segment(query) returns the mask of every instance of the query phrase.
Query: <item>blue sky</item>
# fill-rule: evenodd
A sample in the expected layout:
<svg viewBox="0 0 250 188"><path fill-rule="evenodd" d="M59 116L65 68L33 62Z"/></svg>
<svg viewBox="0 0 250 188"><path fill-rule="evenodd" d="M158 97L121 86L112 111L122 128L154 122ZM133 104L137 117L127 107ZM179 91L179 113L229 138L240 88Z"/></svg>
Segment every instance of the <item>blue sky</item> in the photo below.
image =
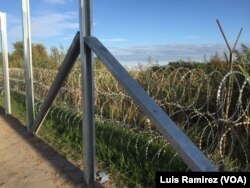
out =
<svg viewBox="0 0 250 188"><path fill-rule="evenodd" d="M243 27L243 32L239 42L240 43L250 44L250 0L93 0L93 34L101 40L114 54L121 62L133 64L141 63L148 60L149 56L160 63L164 63L168 61L181 59L186 60L202 60L205 54L208 58L217 51L222 54L226 49L222 36L216 23L216 19L219 19L222 25L230 43L234 42L241 27ZM32 42L44 44L49 52L50 47L62 45L66 48L70 45L71 40L78 29L78 0L30 0L31 12L31 20ZM7 21L9 49L14 41L22 40L22 33L21 0L0 0L0 12L7 12Z"/></svg>

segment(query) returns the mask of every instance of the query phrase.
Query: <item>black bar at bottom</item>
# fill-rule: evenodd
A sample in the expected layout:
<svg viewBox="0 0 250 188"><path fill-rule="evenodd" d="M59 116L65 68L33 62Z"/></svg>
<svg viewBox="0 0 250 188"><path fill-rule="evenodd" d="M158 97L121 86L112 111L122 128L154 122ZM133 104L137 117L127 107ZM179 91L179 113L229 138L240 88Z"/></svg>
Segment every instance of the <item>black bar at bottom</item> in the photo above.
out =
<svg viewBox="0 0 250 188"><path fill-rule="evenodd" d="M249 187L250 185L250 173L248 172L156 172L155 181L155 186L156 188L167 187L182 187L186 186L195 187L200 187L203 185L207 185L213 187Z"/></svg>

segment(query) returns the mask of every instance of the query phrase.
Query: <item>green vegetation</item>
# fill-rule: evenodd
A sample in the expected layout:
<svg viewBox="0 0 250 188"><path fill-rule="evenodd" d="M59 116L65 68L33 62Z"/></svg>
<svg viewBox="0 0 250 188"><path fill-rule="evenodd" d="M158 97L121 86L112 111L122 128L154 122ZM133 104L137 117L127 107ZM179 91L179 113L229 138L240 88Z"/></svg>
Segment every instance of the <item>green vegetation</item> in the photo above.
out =
<svg viewBox="0 0 250 188"><path fill-rule="evenodd" d="M32 44L32 58L33 66L36 67L51 69L57 69L62 61L61 61L63 58L65 54L63 47L62 47L59 49L55 47L52 47L51 50L51 55L48 54L44 45L42 44ZM23 52L23 43L22 41L18 41L13 44L14 51L9 55L9 66L11 67L20 68L24 67Z"/></svg>
<svg viewBox="0 0 250 188"><path fill-rule="evenodd" d="M228 67L225 60L216 54L206 63L191 63L182 61L171 63L166 66L152 65L147 67L141 66L130 71L131 75L141 84L150 95L183 130L202 151L223 171L249 171L250 151L249 147L250 139L250 72L249 49L243 45L243 50L237 53L232 72L228 72ZM157 131L148 119L142 113L137 106L103 66L100 61L96 59L95 68L95 110L97 115L96 120L96 142L98 162L98 168L107 172L116 183L117 187L145 187L153 185L155 171L181 171L189 170L186 166ZM40 137L65 156L77 164L81 166L82 152L81 138L82 132L81 127L81 96L80 69L78 63L62 88L39 133ZM62 58L62 51L53 48L50 56L43 53L43 48L37 44L35 54L34 83L34 88L36 100L36 113L40 107L41 102L45 97L56 74L55 69ZM10 63L13 67L10 71L11 96L13 113L20 121L25 122L25 100L23 95L24 89L23 69L14 67L21 67L21 45L16 44L15 51L10 56ZM232 93L228 101L229 107L225 104L229 78L231 79ZM3 97L0 97L0 104L3 105ZM2 87L2 77L0 81Z"/></svg>
<svg viewBox="0 0 250 188"><path fill-rule="evenodd" d="M158 133L152 131L150 132L138 130L130 130L125 127L113 122L97 119L96 126L97 126L96 137L97 157L99 169L107 169L107 172L112 173L111 177L116 183L118 187L128 185L129 187L142 186L152 186L154 181L155 171L163 170L176 171L183 171L187 169L187 167ZM54 148L70 160L79 165L81 164L82 154L82 129L81 115L63 107L52 107L52 108L44 124L39 132L39 136ZM23 122L24 119L24 95L16 94L12 96L13 106L16 110L12 114ZM2 106L3 97L0 97L0 103Z"/></svg>

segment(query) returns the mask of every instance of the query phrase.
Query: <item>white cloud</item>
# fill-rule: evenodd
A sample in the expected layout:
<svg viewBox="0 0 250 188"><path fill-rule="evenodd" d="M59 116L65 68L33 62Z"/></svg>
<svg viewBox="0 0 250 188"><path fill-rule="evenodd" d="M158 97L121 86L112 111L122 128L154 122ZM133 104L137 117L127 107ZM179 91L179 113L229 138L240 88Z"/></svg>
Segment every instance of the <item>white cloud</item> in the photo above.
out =
<svg viewBox="0 0 250 188"><path fill-rule="evenodd" d="M45 3L55 4L64 5L68 3L71 3L73 1L71 0L44 0Z"/></svg>
<svg viewBox="0 0 250 188"><path fill-rule="evenodd" d="M42 13L41 13L37 16L31 17L31 24L32 36L41 38L44 37L52 37L62 35L65 31L66 30L78 30L79 26L79 25L76 18L77 18L77 13L75 12L67 12L61 13L57 12L49 13L44 12Z"/></svg>
<svg viewBox="0 0 250 188"><path fill-rule="evenodd" d="M58 37L62 38L62 40L66 41L65 37L71 36L75 34L79 29L78 17L78 13L76 12L66 12L62 13L58 12L39 12L36 14L31 16L31 36L33 41L39 41L41 38L44 43L44 38L49 41L54 37ZM8 23L7 27L8 43L10 51L12 51L12 45L14 42L22 40L22 18L18 17L14 15L8 14Z"/></svg>
<svg viewBox="0 0 250 188"><path fill-rule="evenodd" d="M205 54L208 59L217 52L222 56L224 52L225 52L227 48L224 44L209 44L191 45L187 45L178 44L174 45L155 45L149 46L151 45L143 46L119 47L110 47L109 49L119 61L124 62L139 62L137 63L147 62L147 61L150 56L153 60L161 62L165 62L181 60L187 60L202 61L204 60L204 56Z"/></svg>
<svg viewBox="0 0 250 188"><path fill-rule="evenodd" d="M79 25L76 19L74 19L78 17L76 12L69 12L59 13L57 12L49 13L44 12L35 16L31 16L31 36L34 37L40 38L49 37L53 37L57 36L62 35L66 32L64 31L72 30L77 31L79 27ZM13 38L18 38L22 37L22 20L12 15L11 14L11 19L9 19L8 31L8 35Z"/></svg>
<svg viewBox="0 0 250 188"><path fill-rule="evenodd" d="M109 38L107 39L103 38L105 39L100 39L100 41L105 42L123 42L128 40L124 38Z"/></svg>

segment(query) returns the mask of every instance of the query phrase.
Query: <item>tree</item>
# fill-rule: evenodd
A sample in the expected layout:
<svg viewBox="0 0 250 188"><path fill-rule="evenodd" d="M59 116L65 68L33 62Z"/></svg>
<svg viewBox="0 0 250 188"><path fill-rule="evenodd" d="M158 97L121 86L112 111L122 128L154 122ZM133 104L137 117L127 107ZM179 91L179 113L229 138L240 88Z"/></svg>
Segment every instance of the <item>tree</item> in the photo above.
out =
<svg viewBox="0 0 250 188"><path fill-rule="evenodd" d="M33 66L36 67L47 68L51 68L51 59L47 52L46 53L46 48L41 44L32 44L32 56Z"/></svg>
<svg viewBox="0 0 250 188"><path fill-rule="evenodd" d="M15 67L19 68L23 67L24 62L23 55L23 43L20 41L17 42L13 44L14 51L13 51L11 55L10 53L9 60L9 66L11 67Z"/></svg>
<svg viewBox="0 0 250 188"><path fill-rule="evenodd" d="M216 54L212 56L211 57L209 60L209 64L210 62L212 66L213 65L217 67L223 67L225 64L225 60L222 59L218 54L218 52L216 52Z"/></svg>
<svg viewBox="0 0 250 188"><path fill-rule="evenodd" d="M46 48L41 44L32 44L32 59L33 67L50 68L51 68L51 59L47 52L46 53ZM10 67L17 67L19 68L24 67L23 42L21 41L19 41L13 44L14 50L12 54L10 56Z"/></svg>
<svg viewBox="0 0 250 188"><path fill-rule="evenodd" d="M60 49L59 49L56 47L52 47L50 50L50 55L52 62L53 63L59 65L63 62L64 58L66 53L65 54L64 48L61 44L60 46Z"/></svg>

